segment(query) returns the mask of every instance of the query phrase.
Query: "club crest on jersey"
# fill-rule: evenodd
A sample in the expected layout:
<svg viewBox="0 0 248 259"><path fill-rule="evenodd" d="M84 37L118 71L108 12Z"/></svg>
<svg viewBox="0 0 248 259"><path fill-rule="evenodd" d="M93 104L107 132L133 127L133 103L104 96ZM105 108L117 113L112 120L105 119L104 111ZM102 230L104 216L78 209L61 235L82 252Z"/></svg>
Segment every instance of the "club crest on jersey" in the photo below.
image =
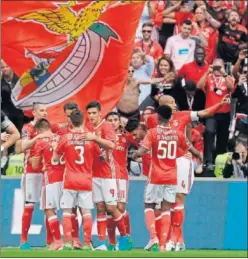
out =
<svg viewBox="0 0 248 259"><path fill-rule="evenodd" d="M28 131L27 130L23 130L22 135L23 139L24 138L28 136Z"/></svg>
<svg viewBox="0 0 248 259"><path fill-rule="evenodd" d="M12 91L12 100L14 105L24 110L29 110L33 103L42 100L49 107L60 103L74 95L79 91L83 89L94 76L103 60L105 50L110 43L110 39L114 39L120 41L119 35L107 24L98 20L106 8L108 1L93 1L87 6L78 11L74 11L73 7L77 5L77 1L70 1L66 4L58 4L54 2L57 7L56 9L36 11L14 18L17 23L28 23L32 22L41 25L49 34L64 35L68 36L66 44L50 48L45 48L38 52L34 52L27 49L23 50L27 59L31 59L36 65L22 75Z"/></svg>
<svg viewBox="0 0 248 259"><path fill-rule="evenodd" d="M179 124L180 123L176 120L174 120L172 124L173 124L174 127L177 127Z"/></svg>

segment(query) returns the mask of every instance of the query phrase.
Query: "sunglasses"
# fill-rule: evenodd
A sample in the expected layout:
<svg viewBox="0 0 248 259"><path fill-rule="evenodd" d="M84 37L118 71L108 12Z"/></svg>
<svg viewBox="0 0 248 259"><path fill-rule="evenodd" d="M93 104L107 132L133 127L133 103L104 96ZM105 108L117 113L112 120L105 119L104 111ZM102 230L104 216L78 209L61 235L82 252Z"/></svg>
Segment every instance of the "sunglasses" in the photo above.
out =
<svg viewBox="0 0 248 259"><path fill-rule="evenodd" d="M153 31L149 30L143 30L142 33L151 33Z"/></svg>
<svg viewBox="0 0 248 259"><path fill-rule="evenodd" d="M128 73L134 73L134 70L128 70Z"/></svg>

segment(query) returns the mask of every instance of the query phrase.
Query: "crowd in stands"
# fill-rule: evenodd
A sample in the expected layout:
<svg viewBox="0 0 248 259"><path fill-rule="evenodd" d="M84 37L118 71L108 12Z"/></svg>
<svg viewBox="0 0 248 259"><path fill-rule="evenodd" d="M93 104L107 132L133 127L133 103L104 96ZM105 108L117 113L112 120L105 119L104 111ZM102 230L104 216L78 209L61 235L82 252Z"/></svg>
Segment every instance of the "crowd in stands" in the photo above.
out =
<svg viewBox="0 0 248 259"><path fill-rule="evenodd" d="M204 166L196 165L196 176L212 176L228 178L232 176L244 178L248 175L247 162L248 116L248 98L247 75L248 67L247 2L243 0L162 0L146 1L142 16L137 30L135 44L128 72L128 78L124 91L116 108L123 120L133 118L145 121L148 115L156 112L160 95L170 95L175 99L179 110L188 110L199 111L216 104L226 95L230 95L230 104L223 107L213 116L192 125L192 142L199 151L204 153ZM2 109L20 132L24 123L28 122L30 119L24 116L23 112L15 107L10 98L12 89L18 78L9 66L2 61L1 66L1 83ZM9 153L14 152L10 148Z"/></svg>

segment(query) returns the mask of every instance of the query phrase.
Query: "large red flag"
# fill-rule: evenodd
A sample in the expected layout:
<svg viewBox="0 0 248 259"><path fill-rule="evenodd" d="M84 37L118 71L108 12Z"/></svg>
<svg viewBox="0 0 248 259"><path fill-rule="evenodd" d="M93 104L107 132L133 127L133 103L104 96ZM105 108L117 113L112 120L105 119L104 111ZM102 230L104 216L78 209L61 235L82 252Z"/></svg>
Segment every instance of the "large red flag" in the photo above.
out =
<svg viewBox="0 0 248 259"><path fill-rule="evenodd" d="M49 119L55 122L63 121L63 112L62 107L66 101L74 101L78 103L80 108L84 110L87 103L94 100L100 101L103 109L103 114L114 108L122 93L126 78L136 30L144 5L144 1L69 1L2 1L2 58L21 78L13 90L13 103L27 112L32 106L33 102L41 102L47 104Z"/></svg>

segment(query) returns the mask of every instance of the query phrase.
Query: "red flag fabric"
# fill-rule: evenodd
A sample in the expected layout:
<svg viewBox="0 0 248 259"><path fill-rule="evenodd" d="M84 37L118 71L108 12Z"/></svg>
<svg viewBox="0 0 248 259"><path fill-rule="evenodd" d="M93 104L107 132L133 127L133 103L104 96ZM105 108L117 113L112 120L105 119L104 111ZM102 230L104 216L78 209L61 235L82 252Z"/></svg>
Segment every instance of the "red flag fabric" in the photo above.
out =
<svg viewBox="0 0 248 259"><path fill-rule="evenodd" d="M46 104L48 108L48 118L54 122L63 122L63 104L69 101L76 101L83 112L87 103L96 99L101 103L103 110L103 115L115 107L122 93L133 47L135 34L144 5L144 1L70 1L2 1L2 58L15 72L20 78L13 90L13 101L15 105L27 112L31 109L33 102L41 102Z"/></svg>

